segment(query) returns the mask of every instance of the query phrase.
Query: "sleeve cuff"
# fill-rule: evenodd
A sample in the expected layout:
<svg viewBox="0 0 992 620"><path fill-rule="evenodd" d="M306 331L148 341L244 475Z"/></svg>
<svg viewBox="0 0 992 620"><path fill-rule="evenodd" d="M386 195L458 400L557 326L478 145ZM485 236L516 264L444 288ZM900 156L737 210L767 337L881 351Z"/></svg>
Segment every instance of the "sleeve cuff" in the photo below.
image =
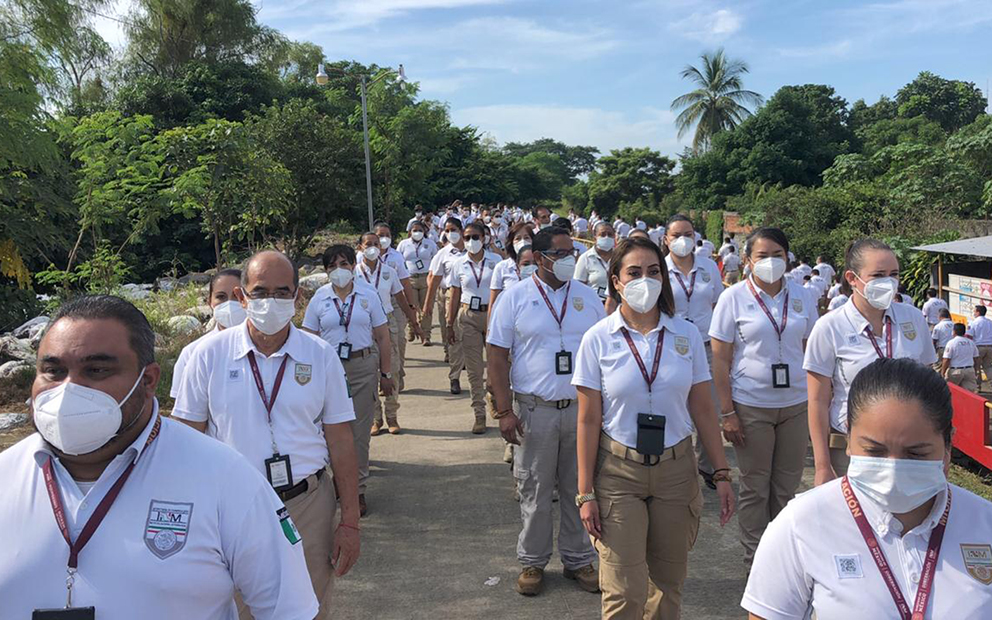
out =
<svg viewBox="0 0 992 620"><path fill-rule="evenodd" d="M602 386L600 381L593 381L591 378L573 374L572 385L576 387L582 387L598 391L602 391Z"/></svg>
<svg viewBox="0 0 992 620"><path fill-rule="evenodd" d="M747 593L745 593L741 602L741 607L747 611L766 620L803 620L806 616L806 609L800 614L785 613L771 608L757 601Z"/></svg>
<svg viewBox="0 0 992 620"><path fill-rule="evenodd" d="M808 372L812 372L828 377L833 377L834 368L828 368L819 364L807 362L803 364L803 369Z"/></svg>
<svg viewBox="0 0 992 620"><path fill-rule="evenodd" d="M208 413L199 414L189 411L181 409L172 409L171 417L192 422L204 422L208 420Z"/></svg>
<svg viewBox="0 0 992 620"><path fill-rule="evenodd" d="M333 413L325 413L322 419L322 424L330 425L354 421L356 418L355 414L353 410L348 410L346 411L340 411Z"/></svg>

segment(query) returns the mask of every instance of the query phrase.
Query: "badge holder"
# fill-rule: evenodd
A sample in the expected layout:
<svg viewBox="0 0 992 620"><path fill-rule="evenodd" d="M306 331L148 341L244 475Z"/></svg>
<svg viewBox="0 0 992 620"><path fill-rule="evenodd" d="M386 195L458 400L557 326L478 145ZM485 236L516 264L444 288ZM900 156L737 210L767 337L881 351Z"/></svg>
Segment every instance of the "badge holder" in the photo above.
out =
<svg viewBox="0 0 992 620"><path fill-rule="evenodd" d="M349 360L351 355L352 347L351 343L345 342L340 342L337 348L338 354L340 359L345 360Z"/></svg>
<svg viewBox="0 0 992 620"><path fill-rule="evenodd" d="M415 262L415 268L418 270L423 270L424 268L424 264L422 260L418 258Z"/></svg>
<svg viewBox="0 0 992 620"><path fill-rule="evenodd" d="M469 306L470 310L475 311L481 311L482 301L480 297L474 296L470 298Z"/></svg>
<svg viewBox="0 0 992 620"><path fill-rule="evenodd" d="M274 454L272 458L264 460L266 475L270 484L276 492L282 492L288 490L293 487L291 464L289 455L284 455Z"/></svg>
<svg viewBox="0 0 992 620"><path fill-rule="evenodd" d="M556 375L568 375L572 374L572 353L564 350L559 352L555 356L555 369Z"/></svg>
<svg viewBox="0 0 992 620"><path fill-rule="evenodd" d="M772 382L773 388L779 389L791 387L789 371L789 365L787 364L782 363L772 365Z"/></svg>
<svg viewBox="0 0 992 620"><path fill-rule="evenodd" d="M598 295L601 299L606 299L607 295L607 289L604 287L600 287L597 289Z"/></svg>
<svg viewBox="0 0 992 620"><path fill-rule="evenodd" d="M95 620L95 607L78 607L59 609L35 609L32 613L31 620Z"/></svg>
<svg viewBox="0 0 992 620"><path fill-rule="evenodd" d="M636 451L643 455L645 460L644 464L650 466L660 462L660 457L664 452L665 446L664 442L666 422L666 416L642 413L637 415L637 431Z"/></svg>

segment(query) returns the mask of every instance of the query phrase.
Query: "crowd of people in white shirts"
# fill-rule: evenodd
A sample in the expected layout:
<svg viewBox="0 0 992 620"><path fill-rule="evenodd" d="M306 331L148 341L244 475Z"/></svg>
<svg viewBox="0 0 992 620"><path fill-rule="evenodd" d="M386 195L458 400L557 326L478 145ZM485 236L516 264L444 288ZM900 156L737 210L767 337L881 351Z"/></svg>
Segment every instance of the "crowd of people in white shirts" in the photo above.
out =
<svg viewBox="0 0 992 620"><path fill-rule="evenodd" d="M603 618L679 618L704 497L718 503L721 527L737 514L747 585L741 605L752 618L773 620L810 617L981 618L992 605L992 505L947 481L951 430L950 382L975 391L992 368L992 322L979 305L970 326L956 325L934 290L920 311L899 284L899 262L887 244L868 238L850 244L839 272L822 255L811 265L791 252L786 234L770 226L715 246L682 214L656 226L580 213L456 202L430 212L418 206L401 235L383 221L351 243L327 247L320 259L329 281L307 302L300 329L291 321L299 308L299 268L277 250L258 252L241 268L218 271L207 291L215 329L185 348L172 373L172 419L161 419L154 393L161 374L148 321L128 302L109 296L84 297L59 309L42 341L32 403L38 433L0 455L0 508L0 527L19 536L0 547L0 619L131 618L139 607L146 618L303 619L330 617L333 583L360 559L361 520L370 510L372 436L399 433L407 344L434 346L432 321L439 323L450 393L460 395L462 374L469 380L471 433L498 425L520 510L517 593L538 596L555 549L552 503L559 504L557 548L565 576L588 592L600 592ZM817 487L796 497L811 446ZM725 441L729 443L740 475L735 493Z"/></svg>

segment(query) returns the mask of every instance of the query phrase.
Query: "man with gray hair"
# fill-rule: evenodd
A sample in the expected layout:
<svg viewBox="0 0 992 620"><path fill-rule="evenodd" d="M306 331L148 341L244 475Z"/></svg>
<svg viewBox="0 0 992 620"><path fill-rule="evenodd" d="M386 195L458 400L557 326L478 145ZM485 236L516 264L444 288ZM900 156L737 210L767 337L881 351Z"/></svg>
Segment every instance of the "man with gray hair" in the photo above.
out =
<svg viewBox="0 0 992 620"><path fill-rule="evenodd" d="M264 474L285 505L301 533L310 578L320 604L319 618L328 618L334 575L344 576L359 557L359 518L357 462L351 424L355 416L342 365L336 352L322 339L297 329L291 322L296 310L299 276L295 265L282 253L270 250L254 254L242 269L242 285L234 291L249 317L243 324L208 337L189 358L172 416L236 449ZM340 496L342 518L336 523L335 485ZM247 608L238 605L242 620L249 617Z"/></svg>

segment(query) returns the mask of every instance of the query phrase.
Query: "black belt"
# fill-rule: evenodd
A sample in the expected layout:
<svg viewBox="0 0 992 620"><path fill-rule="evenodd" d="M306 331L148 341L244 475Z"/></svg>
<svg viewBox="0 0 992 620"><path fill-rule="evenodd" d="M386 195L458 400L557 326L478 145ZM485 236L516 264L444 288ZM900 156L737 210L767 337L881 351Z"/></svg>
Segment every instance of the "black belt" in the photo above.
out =
<svg viewBox="0 0 992 620"><path fill-rule="evenodd" d="M490 306L487 304L482 305L477 309L471 308L470 304L462 302L464 303L460 304L472 311L477 312L486 312Z"/></svg>
<svg viewBox="0 0 992 620"><path fill-rule="evenodd" d="M309 485L306 478L299 483L288 489L277 493L278 497L285 503L294 498L305 493L309 490ZM317 480L321 478L325 472L325 468L321 468L314 473Z"/></svg>
<svg viewBox="0 0 992 620"><path fill-rule="evenodd" d="M365 348L351 351L347 360L359 358L365 358L373 353L373 350L370 346Z"/></svg>
<svg viewBox="0 0 992 620"><path fill-rule="evenodd" d="M955 370L970 369L974 369L974 366L963 366L961 367L952 367L949 369Z"/></svg>

